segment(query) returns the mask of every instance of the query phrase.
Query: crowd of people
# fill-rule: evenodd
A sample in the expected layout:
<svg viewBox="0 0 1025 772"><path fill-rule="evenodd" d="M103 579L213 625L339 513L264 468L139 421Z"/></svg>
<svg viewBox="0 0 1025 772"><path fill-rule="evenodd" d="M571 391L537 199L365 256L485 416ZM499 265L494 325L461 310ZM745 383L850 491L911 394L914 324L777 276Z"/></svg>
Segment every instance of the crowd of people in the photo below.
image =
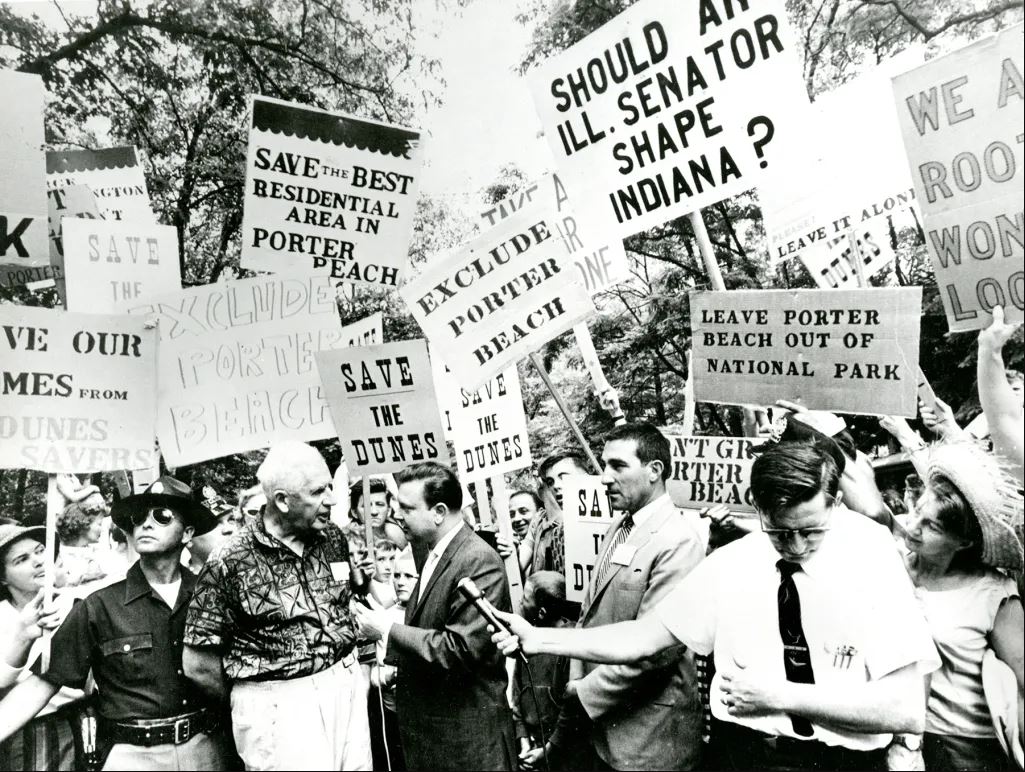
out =
<svg viewBox="0 0 1025 772"><path fill-rule="evenodd" d="M274 445L233 506L208 486L197 492L170 474L108 505L99 489L71 478L60 483L67 504L57 519L58 553L48 556L44 526L5 517L0 532L0 768L27 770L112 769L767 769L1012 769L1022 767L1023 708L1022 511L1022 377L1004 369L1002 351L1014 328L998 317L979 339L978 383L986 427L970 433L958 427L944 402L922 406L923 420L936 439L929 445L900 418L881 421L910 453L917 472L904 491L879 491L870 464L839 417L790 405L786 417L771 426L756 415L751 432L765 435L749 480L758 517L735 517L723 506L685 517L666 492L672 464L669 442L653 424L621 421L604 437L600 473L615 517L597 553L582 604L567 600L564 511L568 477L592 472L583 452L560 449L539 463L536 488L517 488L510 494L511 536L487 535L456 474L443 464L421 463L346 490L314 447L293 441ZM523 598L514 610L504 559L514 555L523 575Z"/></svg>

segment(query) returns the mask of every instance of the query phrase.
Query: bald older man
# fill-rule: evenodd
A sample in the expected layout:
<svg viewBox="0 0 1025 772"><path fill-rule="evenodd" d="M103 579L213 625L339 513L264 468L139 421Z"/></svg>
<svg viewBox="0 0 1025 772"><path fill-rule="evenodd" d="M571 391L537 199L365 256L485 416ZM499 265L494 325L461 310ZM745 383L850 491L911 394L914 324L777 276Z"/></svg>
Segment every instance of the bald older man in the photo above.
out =
<svg viewBox="0 0 1025 772"><path fill-rule="evenodd" d="M320 453L308 445L291 441L271 448L256 475L268 500L261 516L248 523L210 557L199 577L187 622L183 663L186 674L213 695L230 694L233 728L237 749L248 769L371 770L366 681L355 657L356 630L350 612L348 547L341 531L330 519L331 507L336 504L331 475Z"/></svg>

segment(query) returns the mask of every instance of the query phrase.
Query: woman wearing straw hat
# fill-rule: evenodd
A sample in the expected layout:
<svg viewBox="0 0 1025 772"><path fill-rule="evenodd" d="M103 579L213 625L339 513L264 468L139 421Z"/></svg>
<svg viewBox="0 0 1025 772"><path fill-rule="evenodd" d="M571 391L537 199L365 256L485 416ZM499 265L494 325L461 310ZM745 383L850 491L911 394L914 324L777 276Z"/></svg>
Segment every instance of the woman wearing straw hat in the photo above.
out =
<svg viewBox="0 0 1025 772"><path fill-rule="evenodd" d="M936 446L930 453L926 485L905 535L906 562L943 663L931 676L923 753L928 770L1013 769L996 738L982 683L982 662L988 648L1015 673L1018 691L1018 729L1022 729L1023 659L1023 611L1015 581L995 569L1022 570L1022 546L1014 531L1022 522L1022 496L1013 480L999 467L996 459L968 442Z"/></svg>
<svg viewBox="0 0 1025 772"><path fill-rule="evenodd" d="M60 602L55 608L45 607L42 591L45 561L45 531L43 527L23 528L16 525L0 525L0 694L27 675L40 656L44 631L57 628L70 607ZM81 690L61 689L44 712L7 741L0 743L0 769L41 770L75 770L74 725L77 701L83 697Z"/></svg>

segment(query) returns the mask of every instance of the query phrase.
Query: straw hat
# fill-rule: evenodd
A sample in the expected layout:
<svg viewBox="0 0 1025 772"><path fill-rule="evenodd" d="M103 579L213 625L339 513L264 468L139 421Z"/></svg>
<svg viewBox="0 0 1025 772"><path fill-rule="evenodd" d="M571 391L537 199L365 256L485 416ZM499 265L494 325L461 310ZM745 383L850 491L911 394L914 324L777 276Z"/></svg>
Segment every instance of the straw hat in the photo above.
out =
<svg viewBox="0 0 1025 772"><path fill-rule="evenodd" d="M41 526L31 527L26 527L10 524L4 524L0 526L0 555L2 555L11 544L23 538L28 537L45 544L46 536L46 528Z"/></svg>
<svg viewBox="0 0 1025 772"><path fill-rule="evenodd" d="M983 535L982 561L993 567L1021 570L1023 563L1023 547L1016 534L1016 529L1021 530L1023 518L1023 497L1017 483L1001 466L996 457L970 442L939 443L930 449L927 479L942 477L950 481L967 501L978 521Z"/></svg>

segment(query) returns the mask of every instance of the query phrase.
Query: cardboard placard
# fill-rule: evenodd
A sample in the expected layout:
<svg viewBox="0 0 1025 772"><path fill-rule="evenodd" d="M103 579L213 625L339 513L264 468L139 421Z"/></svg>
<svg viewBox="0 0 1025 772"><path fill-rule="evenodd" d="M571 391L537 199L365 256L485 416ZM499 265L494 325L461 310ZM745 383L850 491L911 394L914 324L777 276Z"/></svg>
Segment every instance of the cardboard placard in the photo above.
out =
<svg viewBox="0 0 1025 772"><path fill-rule="evenodd" d="M608 224L611 232L622 239L757 186L767 168L785 158L809 103L783 0L760 0L756 3L680 3L676 0L641 0L564 52L548 59L526 77L558 170L564 173L575 207Z"/></svg>
<svg viewBox="0 0 1025 772"><path fill-rule="evenodd" d="M663 432L672 448L672 472L666 486L675 506L685 508L701 508L725 503L734 513L751 513L755 511L750 494L750 470L756 456L751 450L766 441L761 438L703 436L684 436Z"/></svg>
<svg viewBox="0 0 1025 772"><path fill-rule="evenodd" d="M510 367L473 391L462 388L439 358L431 357L434 379L446 437L453 442L460 478L465 482L477 481L530 467L532 460L518 372L515 366Z"/></svg>
<svg viewBox="0 0 1025 772"><path fill-rule="evenodd" d="M1022 23L893 78L894 97L926 233L926 240L951 332L987 328L994 305L1003 305L1008 322L1022 321L1025 304L1025 271L1021 268L1025 250L1025 188L1022 181L1022 137L1025 130L1022 77L1025 66Z"/></svg>
<svg viewBox="0 0 1025 772"><path fill-rule="evenodd" d="M695 396L698 401L753 405L769 405L782 398L816 409L859 414L915 416L917 412L916 390L922 289L918 287L845 290L755 290L723 292L691 292L690 297L693 338L693 371Z"/></svg>
<svg viewBox="0 0 1025 772"><path fill-rule="evenodd" d="M906 210L915 206L915 192L907 166L892 94L891 77L921 63L921 52L912 49L879 64L868 72L818 97L801 122L801 152L787 159L787 166L775 169L759 186L758 193L772 263L799 256L816 276L809 261L819 264L826 262L827 244L845 240L849 228L861 233L887 227L886 216L894 216L913 224ZM868 276L883 266L878 259L865 270Z"/></svg>
<svg viewBox="0 0 1025 772"><path fill-rule="evenodd" d="M890 244L889 223L885 217L871 219L849 229L843 234L818 243L801 251L800 258L820 289L852 289L858 287L858 267L855 261L860 259L862 274L867 279L895 261L896 253ZM852 249L851 239L852 235L857 241L856 249Z"/></svg>
<svg viewBox="0 0 1025 772"><path fill-rule="evenodd" d="M21 468L53 473L82 473L137 468L154 461L154 421L156 410L156 331L144 327L145 320L127 317L75 313L26 306L0 305L0 361L2 365L0 392L0 468Z"/></svg>
<svg viewBox="0 0 1025 772"><path fill-rule="evenodd" d="M554 236L554 213L521 212L509 217L444 260L428 265L422 273L399 290L410 311L463 388L473 389L570 328L594 311L593 302L566 258L564 250Z"/></svg>
<svg viewBox="0 0 1025 772"><path fill-rule="evenodd" d="M47 233L47 208L45 180L44 133L43 121L45 89L42 78L38 75L0 69L0 149L0 264L8 264L20 269L32 266L44 266L49 264Z"/></svg>
<svg viewBox="0 0 1025 772"><path fill-rule="evenodd" d="M630 265L621 239L607 233L604 225L591 219L585 219L574 211L566 188L558 174L553 173L507 197L482 213L480 218L491 227L515 213L528 209L541 214L554 211L558 216L552 224L559 239L585 287L592 296L630 278Z"/></svg>
<svg viewBox="0 0 1025 772"><path fill-rule="evenodd" d="M381 340L380 313L343 329L339 319L333 284L326 277L305 275L289 278L263 277L202 286L150 298L147 302L131 309L132 313L153 315L159 322L160 339L157 430L161 451L169 467L178 467L222 456L264 448L280 440L310 441L332 437L335 433L313 358L317 351L342 347L371 333Z"/></svg>
<svg viewBox="0 0 1025 772"><path fill-rule="evenodd" d="M566 599L572 602L582 602L593 572L604 536L615 517L611 509L605 487L598 475L573 475L565 478L564 485L565 489L563 515L565 544L566 586Z"/></svg>
<svg viewBox="0 0 1025 772"><path fill-rule="evenodd" d="M92 150L84 149L48 151L46 155L47 185L51 190L73 185L85 185L94 193L101 216L105 219L115 221L128 221L151 224L156 222L148 192L145 176L136 148L132 145Z"/></svg>
<svg viewBox="0 0 1025 772"><path fill-rule="evenodd" d="M68 309L74 311L90 310L101 313L115 313L127 310L157 295L163 295L181 288L178 235L175 227L135 222L76 218L64 218L63 223L64 270Z"/></svg>
<svg viewBox="0 0 1025 772"><path fill-rule="evenodd" d="M316 362L335 424L343 430L338 433L346 463L352 476L396 472L413 463L428 461L448 462L448 456L425 340L408 340L360 348L324 351L317 354Z"/></svg>
<svg viewBox="0 0 1025 772"><path fill-rule="evenodd" d="M62 301L67 308L65 283L63 233L63 217L72 217L90 219L101 219L95 196L88 186L72 184L61 188L51 188L47 193L49 208L48 218L50 246L50 261L52 268L52 278L56 280Z"/></svg>
<svg viewBox="0 0 1025 772"><path fill-rule="evenodd" d="M247 160L241 259L242 268L288 274L294 271L323 273L337 280L396 288L408 262L408 250L417 200L423 156L419 131L254 95Z"/></svg>

